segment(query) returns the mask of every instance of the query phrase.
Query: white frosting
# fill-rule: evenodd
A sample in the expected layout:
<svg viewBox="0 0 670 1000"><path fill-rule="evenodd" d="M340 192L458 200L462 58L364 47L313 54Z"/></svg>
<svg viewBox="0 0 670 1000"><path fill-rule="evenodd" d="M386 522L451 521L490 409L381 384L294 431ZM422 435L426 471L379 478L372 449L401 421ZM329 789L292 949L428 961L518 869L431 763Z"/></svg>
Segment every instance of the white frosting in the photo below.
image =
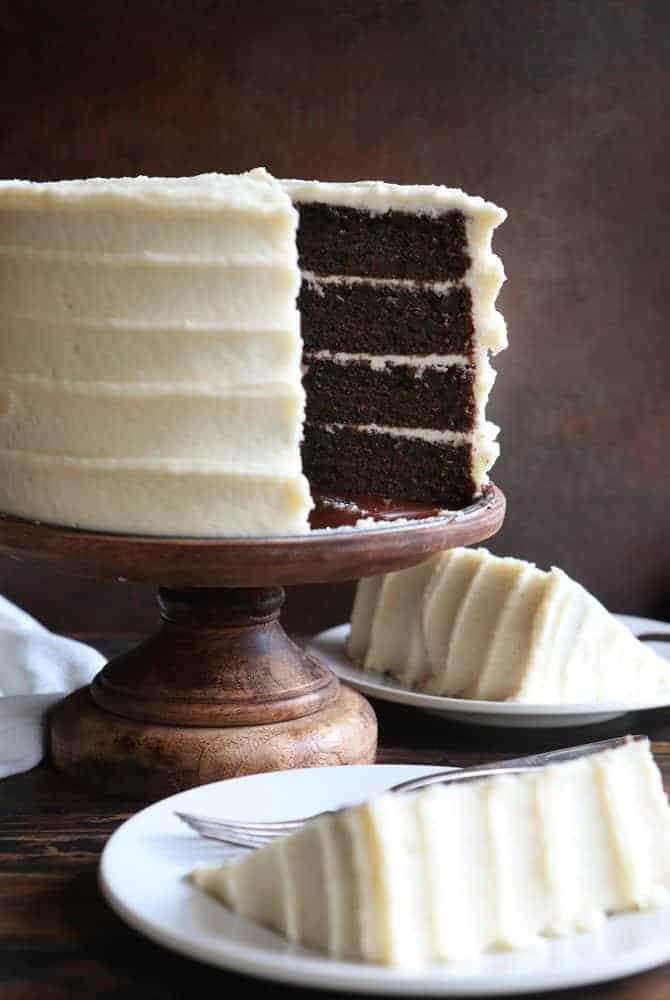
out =
<svg viewBox="0 0 670 1000"><path fill-rule="evenodd" d="M301 471L299 448L305 396L299 384L264 382L255 386L218 386L205 383L141 383L119 384L19 377L0 381L0 432L3 448L19 452L58 456L66 446L68 457L212 461L245 470L252 466L266 470Z"/></svg>
<svg viewBox="0 0 670 1000"><path fill-rule="evenodd" d="M502 775L472 783L434 786L412 794L383 794L374 800L309 823L297 833L222 865L197 867L192 876L195 885L245 917L275 929L292 940L334 956L409 968L473 957L490 950L534 948L545 938L595 929L609 913L653 907L667 901L670 884L670 809L647 740L515 776Z"/></svg>
<svg viewBox="0 0 670 1000"><path fill-rule="evenodd" d="M0 449L0 457L4 473L0 480L0 508L3 512L35 520L83 528L127 533L201 536L265 536L303 534L306 529L306 513L312 505L307 479L299 473L248 466L244 468L211 461L136 459L97 459L42 455Z"/></svg>
<svg viewBox="0 0 670 1000"><path fill-rule="evenodd" d="M295 300L300 281L295 240L297 213L279 185L268 177L205 175L196 178L95 180L53 183L0 182L0 445L5 471L0 489L0 509L26 517L83 527L156 534L263 535L305 533L311 500L301 469L299 446L305 401L299 377L301 344Z"/></svg>
<svg viewBox="0 0 670 1000"><path fill-rule="evenodd" d="M0 253L0 320L37 312L67 325L71 320L102 319L116 322L169 324L177 320L208 324L232 325L236 328L243 324L252 329L263 328L269 316L273 326L295 324L295 299L299 285L299 273L288 257L251 254L245 259L242 253L231 256L180 259L178 255L132 254L33 254L22 249Z"/></svg>
<svg viewBox="0 0 670 1000"><path fill-rule="evenodd" d="M239 326L197 323L187 319L180 323L134 322L99 319L73 319L65 322L54 316L33 314L3 316L0 332L0 372L10 377L31 377L86 381L92 372L112 383L204 383L224 386L261 385L270 381L292 384L300 367L301 344L296 334L297 314L281 327L255 330L246 325Z"/></svg>
<svg viewBox="0 0 670 1000"><path fill-rule="evenodd" d="M501 224L508 216L504 210L478 196L470 196L459 189L448 188L442 185L400 185L377 180L349 182L329 182L287 179L280 182L294 203L322 203L337 206L353 208L377 214L393 211L397 211L438 216L454 210L462 212L465 216L485 219L486 225L492 229ZM252 171L253 175L258 176L258 171Z"/></svg>
<svg viewBox="0 0 670 1000"><path fill-rule="evenodd" d="M309 270L301 270L302 278L310 287L317 291L322 291L322 286L345 286L368 285L376 289L391 288L405 288L411 291L419 291L426 288L439 295L446 295L455 288L459 287L464 283L460 281L449 280L441 281L427 281L407 278L375 277L332 274L321 275Z"/></svg>
<svg viewBox="0 0 670 1000"><path fill-rule="evenodd" d="M316 360L325 360L341 365L346 365L353 362L368 362L373 370L382 370L388 365L396 366L403 365L417 369L417 375L421 374L425 368L447 368L453 366L465 367L473 361L465 355L457 354L440 355L436 354L422 355L408 355L380 354L345 352L335 352L325 349L316 351L306 351L304 356L307 361Z"/></svg>
<svg viewBox="0 0 670 1000"><path fill-rule="evenodd" d="M340 423L320 424L321 429L330 434L350 426L357 431L364 433L419 440L440 444L445 443L460 445L469 444L472 440L472 432L466 432L420 428L407 428L374 424L368 424L348 425Z"/></svg>
<svg viewBox="0 0 670 1000"><path fill-rule="evenodd" d="M621 700L632 704L670 691L670 676L665 661L643 645L587 591L556 568L547 573L522 560L496 557L483 549L455 549L435 557L416 568L360 581L352 617L350 655L367 670L392 673L406 684L443 696L541 703L570 703Z"/></svg>
<svg viewBox="0 0 670 1000"><path fill-rule="evenodd" d="M495 307L496 299L505 280L505 272L500 258L493 254L485 253L480 261L475 257L466 282L472 292L473 312L473 319L475 330L475 344L481 350L488 350L495 355L508 346L505 320Z"/></svg>
<svg viewBox="0 0 670 1000"><path fill-rule="evenodd" d="M182 178L158 177L93 178L50 182L35 182L23 180L0 180L0 202L3 212L8 211L9 234L13 223L19 227L18 241L41 245L45 239L50 246L61 240L65 249L81 245L80 236L85 232L84 244L108 222L112 246L128 225L135 235L130 239L133 246L144 245L144 227L139 224L139 217L147 213L151 225L160 215L166 230L173 231L176 223L185 218L207 217L206 222L218 210L227 220L231 212L245 214L260 222L260 217L275 214L284 225L292 218L287 209L288 203L280 185L262 167L244 174L230 175L211 173ZM11 215L12 211L43 214L40 220L37 216L21 220ZM95 212L97 217L87 224L78 213ZM113 216L106 220L99 215L104 210ZM129 218L124 221L118 218L126 212ZM100 245L110 246L106 238ZM136 239L140 231L143 239Z"/></svg>

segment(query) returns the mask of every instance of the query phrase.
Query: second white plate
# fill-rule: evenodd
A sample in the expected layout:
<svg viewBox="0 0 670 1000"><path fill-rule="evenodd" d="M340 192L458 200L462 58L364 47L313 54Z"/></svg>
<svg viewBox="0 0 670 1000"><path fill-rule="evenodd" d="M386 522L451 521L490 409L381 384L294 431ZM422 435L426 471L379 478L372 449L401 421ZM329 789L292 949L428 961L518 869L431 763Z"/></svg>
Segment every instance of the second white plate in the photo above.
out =
<svg viewBox="0 0 670 1000"><path fill-rule="evenodd" d="M605 722L634 711L663 707L670 705L670 700L643 701L633 704L625 702L601 702L566 704L532 704L489 701L438 696L407 688L398 681L388 676L364 672L351 663L346 654L346 643L350 626L346 624L322 632L309 642L307 650L325 662L342 680L363 693L380 700L396 702L419 708L448 719L475 724L502 727L549 728L570 727ZM618 619L636 634L647 632L670 634L670 624L648 619L617 615ZM670 662L670 644L658 643L653 647Z"/></svg>

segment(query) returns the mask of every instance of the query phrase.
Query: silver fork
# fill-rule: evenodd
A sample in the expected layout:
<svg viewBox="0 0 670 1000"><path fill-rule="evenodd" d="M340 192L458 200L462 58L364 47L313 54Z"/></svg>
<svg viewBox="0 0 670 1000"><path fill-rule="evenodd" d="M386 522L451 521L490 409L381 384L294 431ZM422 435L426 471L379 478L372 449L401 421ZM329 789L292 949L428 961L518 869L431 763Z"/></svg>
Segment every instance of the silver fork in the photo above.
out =
<svg viewBox="0 0 670 1000"><path fill-rule="evenodd" d="M437 783L444 784L474 780L493 775L503 771L510 774L521 773L547 764L564 762L616 747L632 741L646 739L646 737L627 735L593 743L465 768L440 771L397 784L388 790L394 792L409 792ZM294 832L307 822L336 811L328 810L311 816L287 821L252 822L221 819L176 811L178 817L201 836L249 848L261 847L275 839Z"/></svg>

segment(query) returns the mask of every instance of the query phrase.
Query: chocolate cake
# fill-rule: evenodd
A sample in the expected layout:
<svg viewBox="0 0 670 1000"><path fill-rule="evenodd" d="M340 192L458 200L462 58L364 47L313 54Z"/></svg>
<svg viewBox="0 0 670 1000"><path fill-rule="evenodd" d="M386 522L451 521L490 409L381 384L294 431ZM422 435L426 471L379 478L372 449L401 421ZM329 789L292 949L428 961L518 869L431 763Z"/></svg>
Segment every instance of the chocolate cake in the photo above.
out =
<svg viewBox="0 0 670 1000"><path fill-rule="evenodd" d="M243 175L206 175L190 178L104 178L56 182L0 181L0 512L76 528L152 535L263 536L307 533L321 511L429 510L465 507L480 491L497 452L494 429L484 421L484 406L493 378L486 354L504 347L505 327L493 306L504 272L490 251L491 235L505 213L478 198L440 187L404 187L377 182L335 184L277 180L262 168ZM336 499L314 507L320 493Z"/></svg>
<svg viewBox="0 0 670 1000"><path fill-rule="evenodd" d="M506 346L505 323L493 305L505 275L500 261L491 251L491 235L507 214L490 203L457 190L434 186L407 187L380 182L328 183L291 180L281 182L299 211L298 250L302 279L299 303L304 350L303 365L307 400L302 453L303 467L313 492L340 495L373 494L455 508L464 507L480 494L498 452L496 427L485 420L485 405L495 376L487 357Z"/></svg>

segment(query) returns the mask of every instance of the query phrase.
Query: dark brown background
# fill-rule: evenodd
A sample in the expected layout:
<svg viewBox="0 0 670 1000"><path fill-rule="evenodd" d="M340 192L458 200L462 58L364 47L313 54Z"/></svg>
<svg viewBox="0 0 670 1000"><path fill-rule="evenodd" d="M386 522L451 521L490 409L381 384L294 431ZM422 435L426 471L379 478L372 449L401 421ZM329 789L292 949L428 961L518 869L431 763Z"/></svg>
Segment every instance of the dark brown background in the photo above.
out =
<svg viewBox="0 0 670 1000"><path fill-rule="evenodd" d="M493 549L563 566L614 609L670 618L668 517L670 505L667 260L670 225L669 89L670 4L597 0L360 0L230 3L200 0L101 4L63 1L0 4L3 35L0 176L42 179L126 173L185 174L207 170L238 171L263 163L279 176L338 178L380 177L401 182L441 182L487 196L507 208L510 216L495 241L510 278L501 298L513 345L496 363L500 373L489 413L503 428L503 454L494 476L509 498L509 518ZM60 629L141 630L155 615L149 588L85 583L6 560L0 562L0 589ZM289 619L301 632L344 618L352 590L315 588L300 621Z"/></svg>

